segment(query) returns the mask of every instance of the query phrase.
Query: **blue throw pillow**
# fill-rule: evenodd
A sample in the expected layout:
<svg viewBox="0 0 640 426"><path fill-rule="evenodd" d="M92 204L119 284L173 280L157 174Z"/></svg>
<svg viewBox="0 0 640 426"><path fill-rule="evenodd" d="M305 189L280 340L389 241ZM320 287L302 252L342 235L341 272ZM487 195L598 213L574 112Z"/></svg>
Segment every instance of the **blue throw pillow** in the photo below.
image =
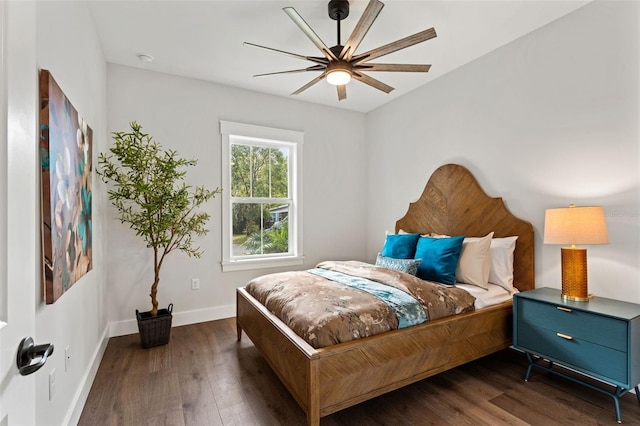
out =
<svg viewBox="0 0 640 426"><path fill-rule="evenodd" d="M382 254L378 253L376 261L376 266L380 266L389 269L395 270L413 275L416 275L421 259L396 259L382 256Z"/></svg>
<svg viewBox="0 0 640 426"><path fill-rule="evenodd" d="M420 234L414 233L416 234L391 234L387 235L382 251L381 256L398 259L414 259L416 247Z"/></svg>
<svg viewBox="0 0 640 426"><path fill-rule="evenodd" d="M417 276L424 280L434 281L449 285L455 284L455 273L464 237L462 236L454 236L456 237L442 238L420 237L416 247L415 258L423 259L418 268Z"/></svg>

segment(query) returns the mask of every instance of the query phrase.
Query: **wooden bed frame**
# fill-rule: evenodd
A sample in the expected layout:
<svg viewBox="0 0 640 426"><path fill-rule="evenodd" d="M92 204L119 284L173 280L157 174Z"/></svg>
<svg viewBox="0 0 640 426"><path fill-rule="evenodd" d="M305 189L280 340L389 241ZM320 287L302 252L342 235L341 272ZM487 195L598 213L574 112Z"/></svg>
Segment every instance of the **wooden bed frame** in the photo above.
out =
<svg viewBox="0 0 640 426"><path fill-rule="evenodd" d="M306 414L308 425L319 425L320 418L340 410L508 347L512 342L512 301L471 312L432 321L420 325L319 349L315 349L297 335L242 288L237 289L237 332L239 341L244 330ZM452 235L483 236L493 231L495 237L518 236L514 258L514 284L520 291L534 289L534 232L531 224L515 217L506 208L501 198L491 198L484 193L470 172L462 166L451 164L439 167L432 175L419 200L411 204L405 216L396 222L396 233L400 228L407 232L434 233Z"/></svg>

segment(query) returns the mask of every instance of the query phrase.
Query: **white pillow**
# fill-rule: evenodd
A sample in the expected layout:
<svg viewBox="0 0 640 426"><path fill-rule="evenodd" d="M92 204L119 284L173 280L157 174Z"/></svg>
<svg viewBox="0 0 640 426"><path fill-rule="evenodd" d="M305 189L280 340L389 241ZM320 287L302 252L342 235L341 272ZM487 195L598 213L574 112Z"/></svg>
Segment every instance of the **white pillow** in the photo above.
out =
<svg viewBox="0 0 640 426"><path fill-rule="evenodd" d="M494 232L492 232L483 237L464 238L458 263L456 269L456 282L476 285L487 290L491 268L491 255L490 248Z"/></svg>
<svg viewBox="0 0 640 426"><path fill-rule="evenodd" d="M513 266L514 252L516 244L517 236L500 238L493 238L490 245L491 261L491 267L488 281L493 284L499 285L509 291L513 291ZM476 240L479 238L469 238L469 240Z"/></svg>

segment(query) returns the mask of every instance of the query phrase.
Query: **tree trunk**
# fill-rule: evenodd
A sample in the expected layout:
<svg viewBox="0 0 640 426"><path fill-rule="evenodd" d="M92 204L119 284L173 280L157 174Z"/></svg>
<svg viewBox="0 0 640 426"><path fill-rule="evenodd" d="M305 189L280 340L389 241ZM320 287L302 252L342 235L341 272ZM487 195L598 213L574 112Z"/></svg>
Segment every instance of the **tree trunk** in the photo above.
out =
<svg viewBox="0 0 640 426"><path fill-rule="evenodd" d="M152 303L151 315L152 317L156 317L158 312L158 302L156 297L157 293L157 288L159 280L159 279L156 274L156 277L153 284L152 283L151 291L150 295Z"/></svg>
<svg viewBox="0 0 640 426"><path fill-rule="evenodd" d="M150 294L152 305L151 316L156 318L158 311L157 288L158 287L159 279L160 266L158 263L158 253L157 248L154 248L154 281L152 285Z"/></svg>

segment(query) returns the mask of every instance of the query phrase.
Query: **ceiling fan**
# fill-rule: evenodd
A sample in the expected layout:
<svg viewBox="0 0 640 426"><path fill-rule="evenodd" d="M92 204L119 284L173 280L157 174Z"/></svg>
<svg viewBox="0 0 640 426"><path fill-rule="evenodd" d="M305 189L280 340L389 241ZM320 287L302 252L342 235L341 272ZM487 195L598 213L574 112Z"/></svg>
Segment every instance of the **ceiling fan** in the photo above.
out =
<svg viewBox="0 0 640 426"><path fill-rule="evenodd" d="M432 65L420 64L402 64L370 63L369 61L428 40L437 36L435 30L431 28L360 54L355 53L358 47L384 6L379 0L370 0L367 6L346 43L341 46L340 21L349 16L349 0L330 0L328 6L329 18L337 21L337 45L328 47L293 7L285 7L283 10L315 45L321 52L323 56L307 56L246 42L244 45L258 48L310 61L316 64L306 68L253 75L255 77L311 71L320 71L321 74L291 94L297 95L325 78L331 84L336 86L339 100L347 99L346 85L352 78L386 93L391 92L394 88L363 73L376 71L399 72L428 72Z"/></svg>

